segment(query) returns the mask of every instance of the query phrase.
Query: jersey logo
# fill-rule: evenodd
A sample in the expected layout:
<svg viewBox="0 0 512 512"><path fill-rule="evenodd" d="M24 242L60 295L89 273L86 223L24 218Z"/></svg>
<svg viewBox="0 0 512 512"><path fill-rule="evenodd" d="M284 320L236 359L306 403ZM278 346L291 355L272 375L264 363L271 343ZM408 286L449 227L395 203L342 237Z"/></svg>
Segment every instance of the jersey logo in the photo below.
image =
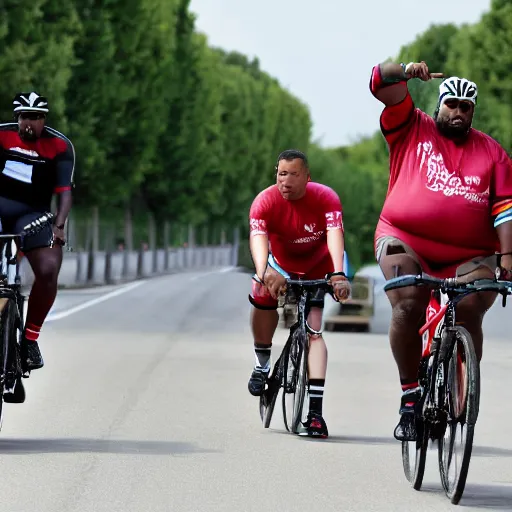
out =
<svg viewBox="0 0 512 512"><path fill-rule="evenodd" d="M304 227L305 231L310 232L308 233L313 233L316 226L317 225L313 223L311 224L305 224Z"/></svg>
<svg viewBox="0 0 512 512"><path fill-rule="evenodd" d="M3 170L3 174L13 179L26 183L32 183L32 175L33 167L34 166L17 161L7 160L5 166Z"/></svg>
<svg viewBox="0 0 512 512"><path fill-rule="evenodd" d="M424 172L426 179L425 185L428 190L442 194L449 197L454 196L461 196L469 202L481 204L488 204L489 198L488 186L485 191L480 191L484 185L479 176L465 176L463 182L456 172L447 168L441 153L437 153L432 142L420 142L417 147L417 157L419 160L419 168L420 172Z"/></svg>

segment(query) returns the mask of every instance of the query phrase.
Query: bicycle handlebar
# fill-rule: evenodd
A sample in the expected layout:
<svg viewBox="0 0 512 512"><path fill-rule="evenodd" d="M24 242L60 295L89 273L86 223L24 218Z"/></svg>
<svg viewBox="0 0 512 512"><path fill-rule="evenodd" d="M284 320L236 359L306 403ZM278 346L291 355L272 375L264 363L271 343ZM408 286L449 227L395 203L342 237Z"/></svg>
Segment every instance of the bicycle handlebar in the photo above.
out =
<svg viewBox="0 0 512 512"><path fill-rule="evenodd" d="M451 292L460 293L473 292L490 291L499 293L503 295L508 294L512 294L512 282L506 281L499 281L492 279L479 279L466 283L460 282L455 278L451 278L441 279L430 276L422 275L405 275L388 280L384 286L384 291L388 291L411 286L425 286L434 289L439 289L445 292Z"/></svg>
<svg viewBox="0 0 512 512"><path fill-rule="evenodd" d="M326 279L309 280L293 279L286 279L286 283L288 286L299 287L305 289L330 289L331 287Z"/></svg>

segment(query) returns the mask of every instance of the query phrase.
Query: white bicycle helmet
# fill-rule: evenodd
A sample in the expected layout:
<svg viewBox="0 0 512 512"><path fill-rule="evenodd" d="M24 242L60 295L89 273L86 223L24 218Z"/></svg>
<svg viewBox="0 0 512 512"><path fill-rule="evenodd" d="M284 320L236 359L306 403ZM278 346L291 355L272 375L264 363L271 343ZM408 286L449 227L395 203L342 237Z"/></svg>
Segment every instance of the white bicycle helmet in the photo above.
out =
<svg viewBox="0 0 512 512"><path fill-rule="evenodd" d="M439 87L439 106L442 106L446 100L451 99L465 100L470 101L475 105L477 104L477 99L478 89L476 84L464 78L454 77L450 77L442 82Z"/></svg>
<svg viewBox="0 0 512 512"><path fill-rule="evenodd" d="M48 103L47 99L36 92L28 92L26 93L18 93L15 97L13 101L14 109L13 108L14 113L31 111L45 113L49 113Z"/></svg>

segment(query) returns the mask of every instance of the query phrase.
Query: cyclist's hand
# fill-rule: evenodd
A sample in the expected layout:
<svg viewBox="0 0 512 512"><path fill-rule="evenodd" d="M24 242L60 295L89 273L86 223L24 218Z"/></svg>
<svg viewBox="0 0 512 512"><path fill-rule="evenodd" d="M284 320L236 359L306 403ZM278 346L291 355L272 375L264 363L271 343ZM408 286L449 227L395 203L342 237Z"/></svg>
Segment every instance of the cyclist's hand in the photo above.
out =
<svg viewBox="0 0 512 512"><path fill-rule="evenodd" d="M53 228L54 239L57 244L62 246L65 245L66 237L63 229L61 229L54 225Z"/></svg>
<svg viewBox="0 0 512 512"><path fill-rule="evenodd" d="M408 64L405 71L407 75L411 78L418 78L424 81L428 81L434 78L442 78L444 74L440 73L430 73L427 64L423 61L417 63L412 63Z"/></svg>
<svg viewBox="0 0 512 512"><path fill-rule="evenodd" d="M268 266L264 276L264 284L274 300L277 300L281 291L286 290L286 280L284 276L272 268Z"/></svg>
<svg viewBox="0 0 512 512"><path fill-rule="evenodd" d="M350 297L350 293L351 289L350 283L346 277L340 275L330 276L329 283L333 288L334 295L336 299L340 302L344 302Z"/></svg>
<svg viewBox="0 0 512 512"><path fill-rule="evenodd" d="M501 272L500 276L500 280L512 281L512 255L508 254L506 254L501 256L500 267Z"/></svg>

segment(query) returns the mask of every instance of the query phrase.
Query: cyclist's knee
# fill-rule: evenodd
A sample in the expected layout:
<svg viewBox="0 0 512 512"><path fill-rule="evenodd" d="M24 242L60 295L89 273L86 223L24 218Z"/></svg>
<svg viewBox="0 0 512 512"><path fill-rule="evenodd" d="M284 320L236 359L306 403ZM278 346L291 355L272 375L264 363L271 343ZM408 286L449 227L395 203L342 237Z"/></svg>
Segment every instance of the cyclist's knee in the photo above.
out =
<svg viewBox="0 0 512 512"><path fill-rule="evenodd" d="M248 297L249 301L256 309L261 310L277 310L278 305L278 301L272 298L266 287L252 279L252 287L251 292Z"/></svg>
<svg viewBox="0 0 512 512"><path fill-rule="evenodd" d="M312 307L310 310L308 317L308 323L310 327L314 330L319 331L321 328L322 323L323 309L316 307Z"/></svg>
<svg viewBox="0 0 512 512"><path fill-rule="evenodd" d="M32 266L35 277L44 281L49 282L55 282L57 281L60 268L60 262L58 259L50 257L41 257L34 262Z"/></svg>
<svg viewBox="0 0 512 512"><path fill-rule="evenodd" d="M392 319L394 323L398 323L404 325L409 323L413 323L416 325L424 314L428 303L428 297L426 301L422 295L417 295L419 296L405 297L399 298L392 307Z"/></svg>

